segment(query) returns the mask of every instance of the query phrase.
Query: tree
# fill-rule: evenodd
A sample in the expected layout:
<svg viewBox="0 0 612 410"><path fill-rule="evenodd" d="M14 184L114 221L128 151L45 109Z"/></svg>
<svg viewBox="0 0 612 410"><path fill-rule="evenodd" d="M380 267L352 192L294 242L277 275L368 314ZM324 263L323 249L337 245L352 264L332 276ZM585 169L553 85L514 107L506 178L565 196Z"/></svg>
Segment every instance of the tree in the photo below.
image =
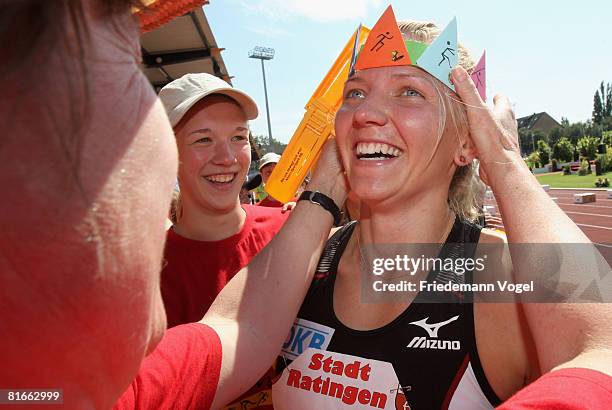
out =
<svg viewBox="0 0 612 410"><path fill-rule="evenodd" d="M569 121L566 117L562 117L561 120L561 126L564 127L564 128L569 126L570 125Z"/></svg>
<svg viewBox="0 0 612 410"><path fill-rule="evenodd" d="M561 131L561 136L569 139L572 144L576 144L579 139L584 136L585 123L580 122L576 122L578 123L574 123L566 125Z"/></svg>
<svg viewBox="0 0 612 410"><path fill-rule="evenodd" d="M612 84L608 83L606 89L606 102L604 108L604 118L607 117L611 117L612 115Z"/></svg>
<svg viewBox="0 0 612 410"><path fill-rule="evenodd" d="M526 161L528 165L532 168L539 168L540 166L540 159L539 154L536 150L528 156Z"/></svg>
<svg viewBox="0 0 612 410"><path fill-rule="evenodd" d="M603 129L602 125L603 123L607 118L607 116L601 123L597 124L591 121L592 120L587 120L584 127L584 135L586 136L590 136L598 138L601 138L602 133Z"/></svg>
<svg viewBox="0 0 612 410"><path fill-rule="evenodd" d="M603 139L602 140L604 144L608 145L612 145L612 130L610 131L604 131L602 135Z"/></svg>
<svg viewBox="0 0 612 410"><path fill-rule="evenodd" d="M546 166L549 162L550 156L550 148L548 144L544 141L543 140L539 140L538 139L537 144L538 149L537 150L542 166Z"/></svg>
<svg viewBox="0 0 612 410"><path fill-rule="evenodd" d="M602 131L612 131L612 115L603 119L601 126L602 127Z"/></svg>
<svg viewBox="0 0 612 410"><path fill-rule="evenodd" d="M529 129L525 128L521 128L518 130L519 136L519 145L523 154L526 155L534 151L535 147L533 146L532 133Z"/></svg>
<svg viewBox="0 0 612 410"><path fill-rule="evenodd" d="M597 90L594 96L593 110L592 115L593 122L598 124L601 123L604 117L604 105L602 97L600 94L599 90ZM603 81L602 83L602 89L603 87Z"/></svg>
<svg viewBox="0 0 612 410"><path fill-rule="evenodd" d="M258 149L261 155L266 153L273 152L281 155L287 145L271 137L263 135L261 136L252 136L255 141Z"/></svg>
<svg viewBox="0 0 612 410"><path fill-rule="evenodd" d="M599 88L596 92L594 96L592 119L595 124L601 124L604 119L608 117L612 116L612 85L609 83L604 86L604 82L602 81Z"/></svg>
<svg viewBox="0 0 612 410"><path fill-rule="evenodd" d="M577 148L581 156L587 158L591 160L595 159L597 152L597 147L599 143L598 139L594 137L587 136L579 139L577 144Z"/></svg>
<svg viewBox="0 0 612 410"><path fill-rule="evenodd" d="M532 129L533 137L537 148L538 144L538 142L541 141L548 142L548 138L547 134L543 131L539 129L534 129L533 131Z"/></svg>
<svg viewBox="0 0 612 410"><path fill-rule="evenodd" d="M553 146L552 153L552 157L557 159L562 162L567 162L572 161L573 157L574 147L571 143L568 138L563 137Z"/></svg>
<svg viewBox="0 0 612 410"><path fill-rule="evenodd" d="M553 147L558 143L561 138L562 134L562 130L560 127L556 127L552 129L551 129L548 135L548 141L549 145Z"/></svg>

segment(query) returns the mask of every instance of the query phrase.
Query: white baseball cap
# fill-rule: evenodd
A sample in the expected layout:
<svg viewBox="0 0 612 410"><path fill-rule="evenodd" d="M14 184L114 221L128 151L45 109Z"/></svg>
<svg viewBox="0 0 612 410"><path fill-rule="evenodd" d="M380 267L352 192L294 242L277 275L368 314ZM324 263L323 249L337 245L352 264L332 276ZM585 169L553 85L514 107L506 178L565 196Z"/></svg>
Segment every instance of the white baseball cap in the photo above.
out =
<svg viewBox="0 0 612 410"><path fill-rule="evenodd" d="M172 127L176 126L192 106L205 97L211 94L223 94L235 100L243 109L249 120L255 119L258 115L258 109L254 100L244 92L234 88L221 79L213 75L205 73L191 73L185 75L178 79L171 82L161 89L159 95L171 123Z"/></svg>
<svg viewBox="0 0 612 410"><path fill-rule="evenodd" d="M279 154L273 153L265 153L267 154L263 155L259 162L259 165L258 169L260 170L265 166L271 163L278 163L281 157Z"/></svg>

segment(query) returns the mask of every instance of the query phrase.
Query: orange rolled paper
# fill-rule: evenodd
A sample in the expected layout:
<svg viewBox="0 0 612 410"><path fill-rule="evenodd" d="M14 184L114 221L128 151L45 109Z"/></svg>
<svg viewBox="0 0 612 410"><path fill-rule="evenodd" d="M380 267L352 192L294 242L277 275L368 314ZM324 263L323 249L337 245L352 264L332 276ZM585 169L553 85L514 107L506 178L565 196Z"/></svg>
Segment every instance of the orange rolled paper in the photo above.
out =
<svg viewBox="0 0 612 410"><path fill-rule="evenodd" d="M266 192L278 201L285 203L293 199L297 190L316 161L326 140L333 135L335 114L342 102L343 89L349 73L356 31L351 37L329 71L315 91L305 107L307 111L276 166L265 186ZM358 47L364 44L370 30L362 26L359 34Z"/></svg>

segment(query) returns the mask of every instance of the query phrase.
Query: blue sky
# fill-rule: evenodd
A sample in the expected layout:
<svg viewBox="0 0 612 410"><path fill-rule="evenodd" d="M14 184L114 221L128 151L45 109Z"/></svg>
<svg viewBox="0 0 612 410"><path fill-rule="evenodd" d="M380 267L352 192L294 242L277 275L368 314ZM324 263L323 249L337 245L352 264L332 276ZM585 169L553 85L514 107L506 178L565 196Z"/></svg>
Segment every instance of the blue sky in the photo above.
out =
<svg viewBox="0 0 612 410"><path fill-rule="evenodd" d="M560 122L562 116L572 121L585 121L591 117L594 93L601 81L612 82L612 32L609 27L612 14L612 3L606 0L584 0L577 2L540 1L535 0L489 1L476 0L468 2L450 1L312 0L211 0L204 10L219 46L226 49L222 54L234 85L250 94L258 103L261 115L250 124L255 135L268 134L260 60L248 59L248 52L255 46L273 47L276 51L274 59L265 63L273 136L285 143L290 139L304 113L304 106L360 21L371 28L388 4L392 4L398 19L430 20L443 27L456 15L458 22L459 41L470 49L477 60L486 48L488 96L503 93L511 98L518 117L545 110Z"/></svg>

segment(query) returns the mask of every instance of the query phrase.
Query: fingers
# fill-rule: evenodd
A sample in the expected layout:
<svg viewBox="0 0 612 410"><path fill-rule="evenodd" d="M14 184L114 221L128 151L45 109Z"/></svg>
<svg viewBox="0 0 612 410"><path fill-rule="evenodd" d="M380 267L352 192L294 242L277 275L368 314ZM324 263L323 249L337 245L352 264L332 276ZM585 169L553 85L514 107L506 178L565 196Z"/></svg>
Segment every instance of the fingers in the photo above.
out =
<svg viewBox="0 0 612 410"><path fill-rule="evenodd" d="M506 96L497 94L494 98L494 103L493 112L495 117L499 122L505 133L505 139L502 139L503 146L507 149L518 149L519 145L518 130L517 122L515 116L510 100Z"/></svg>
<svg viewBox="0 0 612 410"><path fill-rule="evenodd" d="M455 87L456 92L465 104L469 121L472 127L478 127L486 124L490 124L491 120L491 114L486 105L482 100L475 85L467 72L462 66L456 66L452 72L452 81Z"/></svg>
<svg viewBox="0 0 612 410"><path fill-rule="evenodd" d="M457 94L460 96L464 103L468 104L468 110L471 106L480 107L485 106L476 87L467 71L462 66L456 66L452 72L452 81L455 87Z"/></svg>
<svg viewBox="0 0 612 410"><path fill-rule="evenodd" d="M493 110L497 118L508 116L515 120L514 112L510 100L504 95L498 94L493 98L494 105Z"/></svg>

